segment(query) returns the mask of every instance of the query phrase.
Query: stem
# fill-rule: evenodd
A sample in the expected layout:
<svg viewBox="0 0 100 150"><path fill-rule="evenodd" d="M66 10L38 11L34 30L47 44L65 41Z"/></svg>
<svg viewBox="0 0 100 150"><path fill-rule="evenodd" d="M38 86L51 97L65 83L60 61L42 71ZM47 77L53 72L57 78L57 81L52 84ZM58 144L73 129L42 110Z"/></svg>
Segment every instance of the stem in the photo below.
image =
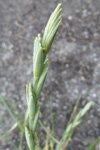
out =
<svg viewBox="0 0 100 150"><path fill-rule="evenodd" d="M52 136L53 135L49 133L49 132L45 127L39 119L39 123L43 129L51 138L55 143L59 144L59 141Z"/></svg>

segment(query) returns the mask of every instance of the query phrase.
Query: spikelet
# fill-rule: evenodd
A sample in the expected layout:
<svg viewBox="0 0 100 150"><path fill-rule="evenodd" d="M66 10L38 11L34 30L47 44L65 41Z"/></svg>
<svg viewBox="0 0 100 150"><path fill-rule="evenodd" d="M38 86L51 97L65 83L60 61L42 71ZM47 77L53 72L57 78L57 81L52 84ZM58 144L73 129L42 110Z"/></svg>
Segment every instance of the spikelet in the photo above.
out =
<svg viewBox="0 0 100 150"><path fill-rule="evenodd" d="M49 20L45 29L42 43L42 47L43 47L46 53L47 54L50 48L56 33L61 22L61 4L58 4L58 5L54 11L51 15Z"/></svg>

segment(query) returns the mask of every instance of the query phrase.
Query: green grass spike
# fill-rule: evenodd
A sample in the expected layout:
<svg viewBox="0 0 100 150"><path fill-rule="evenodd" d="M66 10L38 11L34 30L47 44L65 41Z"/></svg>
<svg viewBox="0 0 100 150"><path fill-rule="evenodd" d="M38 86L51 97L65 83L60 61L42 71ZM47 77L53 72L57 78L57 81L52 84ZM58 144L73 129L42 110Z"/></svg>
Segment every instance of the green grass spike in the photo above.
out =
<svg viewBox="0 0 100 150"><path fill-rule="evenodd" d="M46 55L50 49L51 46L56 33L61 22L61 5L63 4L58 4L58 5L54 11L51 15L49 20L45 29L42 43L42 47L44 48Z"/></svg>

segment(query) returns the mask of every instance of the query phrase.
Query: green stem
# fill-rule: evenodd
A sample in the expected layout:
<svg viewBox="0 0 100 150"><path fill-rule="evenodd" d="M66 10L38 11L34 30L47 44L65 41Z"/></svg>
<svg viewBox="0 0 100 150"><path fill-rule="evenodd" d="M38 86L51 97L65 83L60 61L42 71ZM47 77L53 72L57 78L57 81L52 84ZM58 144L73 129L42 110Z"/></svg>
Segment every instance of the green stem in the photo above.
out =
<svg viewBox="0 0 100 150"><path fill-rule="evenodd" d="M18 123L18 120L13 113L9 107L4 99L1 95L0 93L0 98L2 102L5 106L9 113L13 119L18 125L21 131L23 131L23 129L20 123Z"/></svg>
<svg viewBox="0 0 100 150"><path fill-rule="evenodd" d="M51 138L55 143L59 144L59 141L52 136L52 134L50 134L48 130L46 128L39 119L39 123L43 129Z"/></svg>

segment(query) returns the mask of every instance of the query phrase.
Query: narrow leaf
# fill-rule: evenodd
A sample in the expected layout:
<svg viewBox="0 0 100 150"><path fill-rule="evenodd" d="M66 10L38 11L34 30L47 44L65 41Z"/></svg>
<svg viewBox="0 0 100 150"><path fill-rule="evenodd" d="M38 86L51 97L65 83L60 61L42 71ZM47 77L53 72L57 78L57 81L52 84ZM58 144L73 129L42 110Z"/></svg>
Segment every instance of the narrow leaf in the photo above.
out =
<svg viewBox="0 0 100 150"><path fill-rule="evenodd" d="M75 121L78 121L79 120L86 115L86 114L90 109L93 103L92 101L91 101L87 103L84 107L77 115L75 119Z"/></svg>
<svg viewBox="0 0 100 150"><path fill-rule="evenodd" d="M52 136L53 135L49 133L49 132L46 128L39 119L39 123L43 129L50 137L55 143L59 144L59 141Z"/></svg>
<svg viewBox="0 0 100 150"><path fill-rule="evenodd" d="M100 137L96 139L86 150L94 150L96 146L100 140Z"/></svg>
<svg viewBox="0 0 100 150"><path fill-rule="evenodd" d="M11 128L11 129L7 131L4 135L0 137L0 141L7 136L9 135L7 134L10 134L15 128L16 130L16 128L18 125L18 123L15 123Z"/></svg>

